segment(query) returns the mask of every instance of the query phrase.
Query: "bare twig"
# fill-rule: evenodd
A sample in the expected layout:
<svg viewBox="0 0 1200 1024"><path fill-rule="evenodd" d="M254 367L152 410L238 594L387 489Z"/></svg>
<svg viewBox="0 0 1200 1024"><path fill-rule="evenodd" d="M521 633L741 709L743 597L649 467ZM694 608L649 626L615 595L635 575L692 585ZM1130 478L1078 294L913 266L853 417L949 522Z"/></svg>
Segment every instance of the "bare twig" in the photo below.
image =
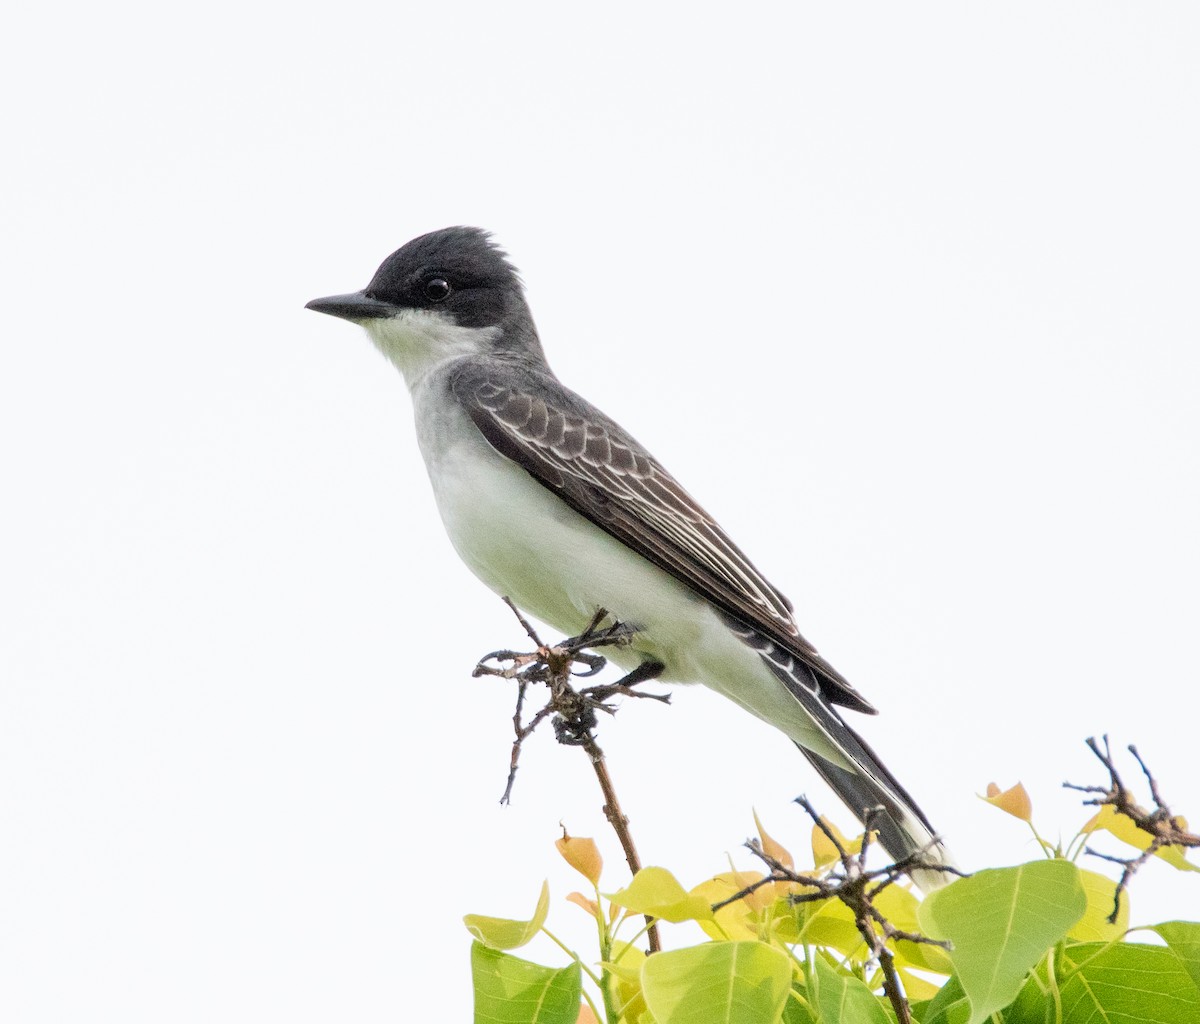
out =
<svg viewBox="0 0 1200 1024"><path fill-rule="evenodd" d="M912 1017L894 965L894 955L887 945L888 940L902 940L948 948L947 943L895 928L873 904L875 897L886 888L915 870L934 870L961 875L957 869L937 862L925 855L936 845L936 840L920 851L881 869L869 870L864 865L871 838L873 821L882 808L869 809L865 815L863 844L857 855L848 850L807 799L802 796L796 800L838 852L839 868L822 875L799 874L765 851L757 839L748 840L745 846L771 870L768 875L713 906L714 911L746 897L765 885L781 882L796 884L812 889L809 893L793 894L788 898L795 904L838 899L852 911L857 929L880 966L885 991L900 1024L911 1024Z"/></svg>
<svg viewBox="0 0 1200 1024"><path fill-rule="evenodd" d="M1087 854L1122 866L1123 870L1115 890L1113 909L1108 919L1111 924L1116 922L1120 909L1120 897L1138 870L1160 850L1169 847L1200 848L1200 836L1187 831L1183 819L1174 815L1161 797L1157 782L1134 745L1126 747L1144 773L1154 804L1154 811L1148 811L1135 800L1120 775L1111 751L1108 736L1103 735L1103 751L1093 736L1085 742L1109 773L1109 786L1087 786L1064 782L1064 788L1097 795L1083 803L1092 806L1112 806L1117 813L1127 818L1150 837L1149 845L1135 858L1121 858L1086 848Z"/></svg>
<svg viewBox="0 0 1200 1024"><path fill-rule="evenodd" d="M636 691L634 687L661 674L663 666L655 662L644 662L616 682L575 690L570 678L587 678L602 670L607 660L601 655L589 652L587 648L628 645L636 630L620 621L601 629L608 612L600 608L582 634L550 647L542 642L537 633L508 598L504 599L536 647L535 652L495 651L482 658L473 671L473 676L491 675L518 680L517 706L513 718L515 736L502 803L510 802L522 744L547 717L551 717L556 737L561 744L582 747L590 760L605 799L603 812L617 835L632 875L642 869L626 816L622 812L603 752L594 738L598 711L614 714L616 709L606 702L615 695L652 699L669 704L670 696ZM521 713L530 683L545 683L550 691L550 700L524 725ZM661 947L655 920L647 916L649 952L658 952ZM573 671L574 665L583 665L585 671Z"/></svg>

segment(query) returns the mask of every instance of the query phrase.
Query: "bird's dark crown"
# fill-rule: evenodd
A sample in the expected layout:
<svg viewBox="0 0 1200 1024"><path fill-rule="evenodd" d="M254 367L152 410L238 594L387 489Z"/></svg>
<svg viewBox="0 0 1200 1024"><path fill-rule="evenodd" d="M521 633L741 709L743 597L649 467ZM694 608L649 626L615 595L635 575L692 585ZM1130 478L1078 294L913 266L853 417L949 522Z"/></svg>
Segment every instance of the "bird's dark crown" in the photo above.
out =
<svg viewBox="0 0 1200 1024"><path fill-rule="evenodd" d="M463 326L489 326L499 322L512 308L514 299L523 306L519 276L504 252L482 228L457 226L422 235L407 243L384 260L364 292L368 297L401 307L444 310ZM441 280L450 287L445 297L430 283Z"/></svg>

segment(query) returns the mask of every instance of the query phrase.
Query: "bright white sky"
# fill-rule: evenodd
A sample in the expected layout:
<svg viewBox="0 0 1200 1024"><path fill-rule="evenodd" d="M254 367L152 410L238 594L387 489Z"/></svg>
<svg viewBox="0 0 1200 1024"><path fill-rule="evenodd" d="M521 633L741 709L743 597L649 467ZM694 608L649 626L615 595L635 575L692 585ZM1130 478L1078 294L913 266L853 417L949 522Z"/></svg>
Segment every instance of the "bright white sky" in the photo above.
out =
<svg viewBox="0 0 1200 1024"><path fill-rule="evenodd" d="M1200 17L1194 4L741 4L720 14L701 5L391 4L216 4L25 5L0 42L5 125L2 275L6 285L0 507L0 1017L7 1021L467 1020L470 1009L466 912L523 916L549 876L554 930L588 950L589 922L562 899L578 882L551 848L560 823L602 842L613 890L625 877L584 758L540 735L527 749L512 808L499 807L510 743L511 690L468 675L479 654L523 639L507 610L461 567L443 535L416 450L404 385L358 330L302 309L310 297L360 288L386 254L417 233L460 222L492 228L521 268L553 367L650 446L794 601L802 630L883 712L860 725L970 867L1037 856L1024 828L975 799L989 781L1026 783L1048 836L1087 817L1060 782L1103 780L1082 739L1104 731L1141 745L1176 809L1200 818L1195 746L1200 560L1200 364L1196 294L1200 271ZM802 791L851 824L788 741L711 694L686 689L671 707L631 705L601 733L646 862L670 865L688 885L723 869L760 814L781 841L803 850L809 828L789 800ZM1153 863L1135 883L1135 921L1200 915L1200 882Z"/></svg>

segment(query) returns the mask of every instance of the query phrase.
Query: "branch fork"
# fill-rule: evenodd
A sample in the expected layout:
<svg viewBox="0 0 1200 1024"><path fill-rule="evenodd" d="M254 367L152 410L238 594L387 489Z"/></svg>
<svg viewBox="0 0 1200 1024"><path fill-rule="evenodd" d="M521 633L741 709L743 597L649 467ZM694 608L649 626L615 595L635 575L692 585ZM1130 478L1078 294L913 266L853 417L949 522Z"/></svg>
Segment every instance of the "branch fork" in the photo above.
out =
<svg viewBox="0 0 1200 1024"><path fill-rule="evenodd" d="M916 870L940 871L961 876L961 872L926 855L936 846L936 839L923 849L880 869L867 869L866 860L873 833L872 824L883 808L873 808L866 811L862 845L857 853L848 850L839 837L826 823L805 796L795 799L838 852L838 867L823 875L801 875L765 851L758 839L748 840L744 845L770 869L767 876L713 906L714 911L745 897L765 885L782 882L802 885L814 891L788 896L793 905L837 898L852 911L857 929L880 966L884 990L900 1024L911 1024L912 1017L895 968L893 954L886 944L890 940L902 940L948 948L950 944L894 927L874 905L874 900L883 890Z"/></svg>
<svg viewBox="0 0 1200 1024"><path fill-rule="evenodd" d="M1122 858L1103 853L1087 847L1085 852L1100 859L1123 866L1123 871L1115 889L1113 910L1108 919L1110 923L1115 923L1119 914L1121 896L1138 870L1161 849L1172 847L1187 848L1200 848L1200 836L1187 830L1183 819L1174 815L1161 796L1156 780L1135 746L1131 744L1126 748L1136 761L1146 779L1154 805L1154 810L1148 810L1138 803L1123 780L1115 764L1108 737L1103 735L1103 750L1094 737L1087 738L1087 744L1109 773L1109 786L1087 786L1064 782L1064 788L1097 795L1082 802L1091 806L1112 806L1117 813L1129 819L1139 829L1150 836L1150 844L1135 858Z"/></svg>
<svg viewBox="0 0 1200 1024"><path fill-rule="evenodd" d="M616 682L575 689L571 678L589 678L603 670L608 659L589 650L597 647L626 646L637 632L633 626L617 621L606 627L601 627L609 612L599 608L582 634L547 646L508 597L503 598L535 645L533 652L493 651L480 660L471 674L475 677L489 675L518 681L518 691L513 723L515 733L507 781L500 803L510 803L522 744L545 719L550 718L558 743L585 749L605 798L603 812L616 833L633 876L642 868L625 816L622 811L602 751L593 735L598 723L597 711L612 715L617 709L607 702L616 695L650 699L669 704L669 695L648 693L634 689L638 684L660 676L664 666L654 661L644 662ZM529 685L544 682L550 690L549 701L524 724L522 716ZM649 947L652 953L661 948L656 925L647 917Z"/></svg>

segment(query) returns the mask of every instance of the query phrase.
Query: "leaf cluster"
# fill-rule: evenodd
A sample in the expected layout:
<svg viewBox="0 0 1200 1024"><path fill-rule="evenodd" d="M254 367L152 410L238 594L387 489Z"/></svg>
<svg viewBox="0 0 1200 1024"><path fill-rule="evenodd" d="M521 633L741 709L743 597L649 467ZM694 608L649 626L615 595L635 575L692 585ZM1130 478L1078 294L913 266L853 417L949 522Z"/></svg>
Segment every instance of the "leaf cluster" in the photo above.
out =
<svg viewBox="0 0 1200 1024"><path fill-rule="evenodd" d="M879 947L884 943L909 1002L899 1010L921 1024L1087 1024L1094 1022L1176 1024L1200 1023L1200 923L1174 921L1129 931L1129 895L1105 876L1076 865L1088 837L1102 831L1142 851L1150 841L1111 807L1104 806L1064 849L1035 836L1047 857L1031 863L985 870L957 880L922 899L901 884L882 886L872 899L880 929L869 944L854 913L843 903L797 881L779 880L779 872L728 870L688 889L662 867L642 868L624 889L601 893L602 862L594 841L563 835L557 850L588 883L589 893L574 892L565 897L595 921L598 955L585 957L569 949L547 929L550 889L544 884L534 914L524 922L469 915L476 1024L896 1024L897 1008L884 996ZM826 877L870 836L848 841L824 818L812 829L812 877ZM709 941L648 956L637 946L647 929L643 917L663 923L696 922ZM510 953L540 932L549 935L570 959L564 967L533 964ZM1007 791L989 786L987 802L1033 826L1030 800L1020 784ZM794 866L794 857L759 825L756 847L775 865ZM1197 870L1176 848L1154 853L1180 870Z"/></svg>

